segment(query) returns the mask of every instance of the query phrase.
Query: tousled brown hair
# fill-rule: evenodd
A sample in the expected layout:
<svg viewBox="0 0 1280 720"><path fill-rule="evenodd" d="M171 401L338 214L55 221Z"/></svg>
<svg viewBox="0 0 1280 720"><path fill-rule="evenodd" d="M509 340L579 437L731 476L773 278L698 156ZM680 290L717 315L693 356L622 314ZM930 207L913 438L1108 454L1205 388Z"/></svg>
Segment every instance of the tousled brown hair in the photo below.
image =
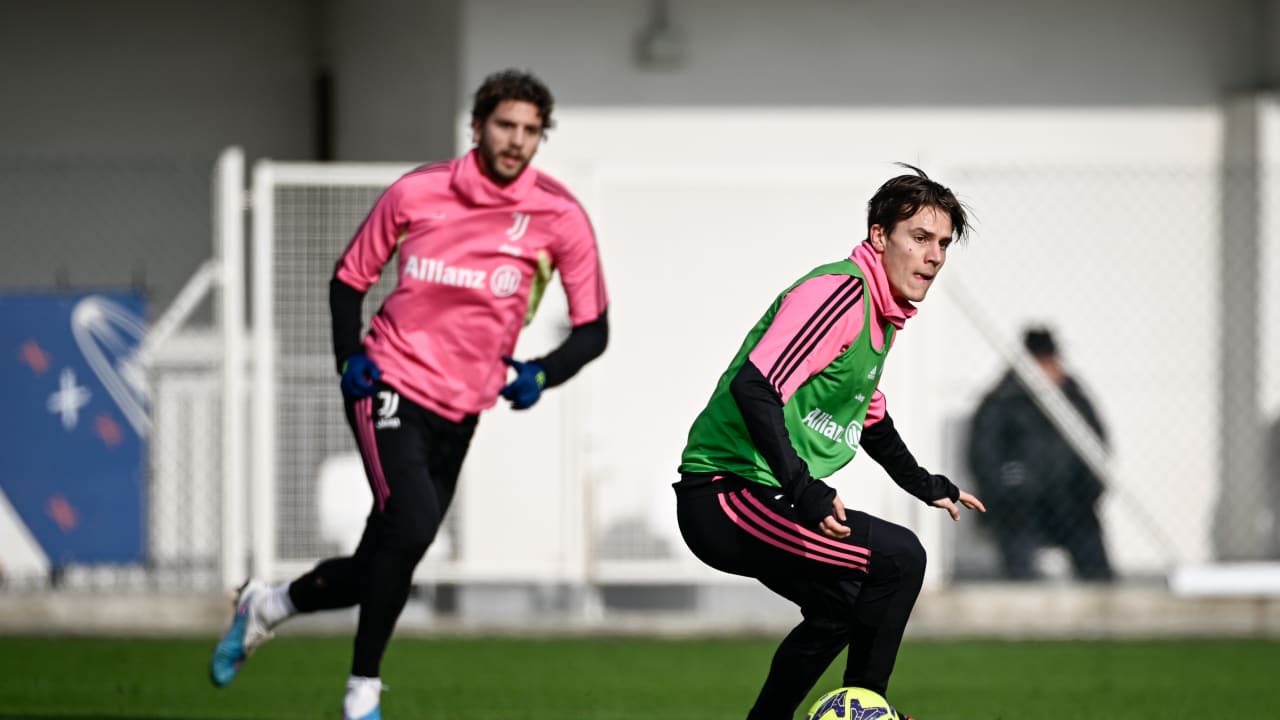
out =
<svg viewBox="0 0 1280 720"><path fill-rule="evenodd" d="M911 170L916 174L903 174L890 179L882 185L868 202L867 225L869 235L872 225L881 225L887 234L891 233L897 223L910 218L923 208L932 207L948 214L951 220L954 240L961 241L968 235L967 210L950 189L929 178L923 170L905 163L896 163L900 166Z"/></svg>
<svg viewBox="0 0 1280 720"><path fill-rule="evenodd" d="M531 103L538 108L544 132L553 128L552 112L554 105L554 98L545 84L530 72L507 69L489 75L475 92L472 111L472 121L482 125L494 111L500 102L508 100L517 100Z"/></svg>

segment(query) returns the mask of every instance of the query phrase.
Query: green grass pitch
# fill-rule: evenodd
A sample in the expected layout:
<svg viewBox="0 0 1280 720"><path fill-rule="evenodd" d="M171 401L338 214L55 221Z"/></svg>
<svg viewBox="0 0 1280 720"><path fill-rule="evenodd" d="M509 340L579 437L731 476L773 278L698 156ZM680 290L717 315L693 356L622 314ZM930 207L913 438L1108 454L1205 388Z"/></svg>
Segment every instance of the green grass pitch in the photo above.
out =
<svg viewBox="0 0 1280 720"><path fill-rule="evenodd" d="M384 663L383 715L390 720L736 720L744 717L771 658L773 639L501 638L395 638ZM903 710L926 720L1063 720L1098 717L1160 720L1280 717L1280 642L1259 639L1131 642L908 642L900 655L889 697ZM285 636L264 646L229 688L213 689L207 679L207 663L214 639L0 638L0 718L11 720L138 718L188 720L240 719L284 720L338 717L351 644L350 638ZM809 699L839 684L839 667L832 668Z"/></svg>

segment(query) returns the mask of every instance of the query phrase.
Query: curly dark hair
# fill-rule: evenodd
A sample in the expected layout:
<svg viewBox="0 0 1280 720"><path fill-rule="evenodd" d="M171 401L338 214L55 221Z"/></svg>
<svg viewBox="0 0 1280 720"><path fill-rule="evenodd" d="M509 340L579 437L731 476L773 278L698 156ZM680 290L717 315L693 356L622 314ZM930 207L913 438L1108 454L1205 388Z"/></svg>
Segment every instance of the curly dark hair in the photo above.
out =
<svg viewBox="0 0 1280 720"><path fill-rule="evenodd" d="M869 232L872 225L881 225L888 234L892 232L896 224L911 217L924 207L932 207L947 213L951 220L954 238L959 241L966 237L968 230L967 210L950 189L929 178L923 170L905 163L896 163L900 166L914 171L915 175L903 174L890 179L882 185L868 203L867 227Z"/></svg>
<svg viewBox="0 0 1280 720"><path fill-rule="evenodd" d="M544 132L553 128L552 112L554 104L554 98L545 84L530 72L513 69L507 69L489 75L475 93L472 111L472 121L483 125L501 101L516 100L532 103L538 108Z"/></svg>

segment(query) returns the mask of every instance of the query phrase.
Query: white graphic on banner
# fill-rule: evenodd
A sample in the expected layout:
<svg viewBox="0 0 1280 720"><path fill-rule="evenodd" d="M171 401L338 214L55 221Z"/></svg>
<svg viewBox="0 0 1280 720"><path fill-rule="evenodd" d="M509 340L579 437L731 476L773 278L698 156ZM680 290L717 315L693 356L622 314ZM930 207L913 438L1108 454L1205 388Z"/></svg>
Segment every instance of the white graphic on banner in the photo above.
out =
<svg viewBox="0 0 1280 720"><path fill-rule="evenodd" d="M120 305L98 296L88 296L78 302L71 314L71 329L78 347L90 367L140 438L149 436L150 420L146 408L146 391L144 371L137 353L147 329L143 320Z"/></svg>
<svg viewBox="0 0 1280 720"><path fill-rule="evenodd" d="M64 429L69 431L74 429L78 422L79 411L90 401L92 394L88 389L78 383L73 368L64 368L60 374L59 383L59 389L49 396L46 407L50 413L58 414Z"/></svg>

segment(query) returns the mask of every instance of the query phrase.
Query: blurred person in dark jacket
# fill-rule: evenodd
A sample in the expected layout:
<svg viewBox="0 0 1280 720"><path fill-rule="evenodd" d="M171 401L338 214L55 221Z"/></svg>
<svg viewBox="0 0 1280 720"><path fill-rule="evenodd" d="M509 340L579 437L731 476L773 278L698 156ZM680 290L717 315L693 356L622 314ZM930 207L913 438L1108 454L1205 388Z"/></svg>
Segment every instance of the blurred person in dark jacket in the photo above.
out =
<svg viewBox="0 0 1280 720"><path fill-rule="evenodd" d="M974 416L969 441L969 463L977 485L991 511L985 516L998 545L1005 576L1019 581L1039 578L1036 556L1041 547L1062 547L1069 555L1076 578L1092 581L1109 581L1114 578L1097 513L1097 504L1104 486L1046 416L1013 371L1009 370L982 400ZM1051 331L1038 326L1025 332L1023 345L1047 378L1056 384L1104 444L1107 438L1098 414L1079 384L1065 370Z"/></svg>

